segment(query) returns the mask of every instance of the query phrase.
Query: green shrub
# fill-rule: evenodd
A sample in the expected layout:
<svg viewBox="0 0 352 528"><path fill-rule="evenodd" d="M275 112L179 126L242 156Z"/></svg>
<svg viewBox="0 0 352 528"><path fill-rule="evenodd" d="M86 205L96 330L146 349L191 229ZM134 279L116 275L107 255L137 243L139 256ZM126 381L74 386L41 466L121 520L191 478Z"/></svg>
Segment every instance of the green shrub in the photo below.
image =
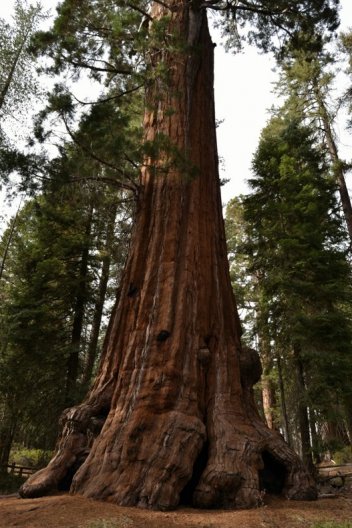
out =
<svg viewBox="0 0 352 528"><path fill-rule="evenodd" d="M50 460L52 456L52 452L39 449L29 449L17 446L11 450L10 457L10 464L14 463L18 465L27 467L40 468L46 466Z"/></svg>
<svg viewBox="0 0 352 528"><path fill-rule="evenodd" d="M342 449L333 453L333 460L338 464L352 463L352 446L347 446Z"/></svg>
<svg viewBox="0 0 352 528"><path fill-rule="evenodd" d="M352 521L344 521L340 522L336 521L321 521L311 526L311 528L352 528Z"/></svg>
<svg viewBox="0 0 352 528"><path fill-rule="evenodd" d="M101 520L94 521L89 523L86 527L87 528L117 528L118 526L115 521L101 519Z"/></svg>

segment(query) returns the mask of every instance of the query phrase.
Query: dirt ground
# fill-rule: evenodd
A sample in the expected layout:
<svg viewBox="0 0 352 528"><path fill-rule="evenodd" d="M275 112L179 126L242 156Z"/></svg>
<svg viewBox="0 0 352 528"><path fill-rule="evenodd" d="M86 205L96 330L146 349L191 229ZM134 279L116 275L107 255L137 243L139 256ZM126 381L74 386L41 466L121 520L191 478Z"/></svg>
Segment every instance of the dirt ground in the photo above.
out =
<svg viewBox="0 0 352 528"><path fill-rule="evenodd" d="M175 527L194 528L308 528L320 521L352 521L352 495L342 495L336 498L327 498L312 502L288 501L280 498L266 497L264 506L253 510L232 511L214 510L197 510L189 508L181 508L172 512L156 512L134 508L124 508L115 505L65 494L35 499L21 499L15 496L5 497L0 497L0 528L7 528L17 527L24 528L171 528Z"/></svg>

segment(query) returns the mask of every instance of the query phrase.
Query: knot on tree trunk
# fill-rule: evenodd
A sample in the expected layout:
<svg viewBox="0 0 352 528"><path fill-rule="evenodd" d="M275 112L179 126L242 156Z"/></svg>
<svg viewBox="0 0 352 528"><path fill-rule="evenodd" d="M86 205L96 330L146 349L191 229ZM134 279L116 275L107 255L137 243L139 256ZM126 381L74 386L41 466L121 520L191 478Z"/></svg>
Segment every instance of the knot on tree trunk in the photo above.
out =
<svg viewBox="0 0 352 528"><path fill-rule="evenodd" d="M209 348L207 348L203 347L205 348L200 348L198 352L198 359L201 365L203 366L207 366L209 363L211 358L211 354Z"/></svg>
<svg viewBox="0 0 352 528"><path fill-rule="evenodd" d="M260 379L263 371L260 359L258 352L254 349L243 345L240 357L240 361L241 381L243 387L251 387L257 383Z"/></svg>

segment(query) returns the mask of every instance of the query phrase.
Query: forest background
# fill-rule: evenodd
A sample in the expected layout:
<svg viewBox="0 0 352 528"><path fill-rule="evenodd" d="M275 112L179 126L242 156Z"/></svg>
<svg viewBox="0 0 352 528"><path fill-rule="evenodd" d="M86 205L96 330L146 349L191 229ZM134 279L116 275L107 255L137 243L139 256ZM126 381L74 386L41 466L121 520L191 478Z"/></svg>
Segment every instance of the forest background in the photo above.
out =
<svg viewBox="0 0 352 528"><path fill-rule="evenodd" d="M28 50L28 36L51 24L40 9L16 2L18 16L12 34L3 21L2 81L10 78L11 85L1 106L2 147L2 191L7 192L13 207L2 211L7 227L2 234L1 299L0 465L24 456L24 449L32 450L31 461L41 465L52 449L57 433L57 420L63 409L79 401L94 377L109 314L115 298L126 256L138 174L140 129L138 120L141 102L131 91L120 106L79 104L88 86L86 74L77 84L79 74L57 62L51 72L44 71L55 57L55 42L38 41ZM270 427L278 428L308 463L330 455L342 461L351 457L351 394L348 381L352 370L349 235L344 225L334 178L337 163L344 163L343 172L349 178L350 62L351 43L347 31L351 6L344 0L341 11L342 27L347 33L344 43L327 59L323 54L314 58L322 68L321 87L340 158L331 161L321 107L314 116L311 99L304 100L303 111L296 97L307 97L308 73L293 71L290 64L279 63L248 48L236 57L220 53L216 73L217 112L220 123L218 130L220 155L225 159L224 177L232 180L223 186L225 201L248 190L245 183L234 189L240 176L249 177L249 159L254 156L252 196L229 201L226 215L231 272L245 331L244 342L260 350L265 374L257 390L257 401ZM90 73L89 96L109 97L114 81L86 68ZM283 228L283 238L277 237L278 224L286 214L291 231ZM306 181L299 181L296 165L307 163ZM281 82L273 97L265 86L280 78ZM294 185L284 193L282 179L289 174ZM12 63L15 67L22 66L12 78L5 66ZM278 202L286 204L278 219L274 214ZM296 290L285 287L297 272ZM260 210L267 223L256 224ZM36 115L34 134L31 130L32 112ZM277 109L265 113L274 100ZM297 231L303 248L297 248ZM318 268L319 273L308 281L301 278L311 277ZM269 173L265 167L269 158L271 165ZM290 266L283 266L288 254ZM259 130L266 126L259 141ZM287 312L288 304L297 308ZM244 93L250 103L244 105ZM274 197L269 190L278 189Z"/></svg>

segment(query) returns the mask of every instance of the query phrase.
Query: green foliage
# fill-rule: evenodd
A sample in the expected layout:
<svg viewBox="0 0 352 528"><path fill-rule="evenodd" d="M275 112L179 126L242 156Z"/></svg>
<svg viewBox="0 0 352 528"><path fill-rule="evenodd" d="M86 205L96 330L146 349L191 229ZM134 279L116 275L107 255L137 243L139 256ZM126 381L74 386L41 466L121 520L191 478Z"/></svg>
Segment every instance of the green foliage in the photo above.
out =
<svg viewBox="0 0 352 528"><path fill-rule="evenodd" d="M345 233L336 201L336 186L329 172L324 151L315 145L314 129L303 126L285 107L285 111L272 119L262 133L261 140L253 161L252 194L233 201L227 209L226 227L230 254L230 268L245 327L245 338L257 346L261 355L265 377L277 391L279 387L278 364L280 360L292 425L296 430L295 413L299 402L310 408L318 427L325 419L330 423L343 423L345 402L351 397L349 378L352 372L351 343L351 307L350 303L351 273L346 257ZM298 348L303 366L306 392L297 394L295 353ZM275 407L273 411L276 416L280 408ZM284 396L280 388L281 405Z"/></svg>
<svg viewBox="0 0 352 528"><path fill-rule="evenodd" d="M40 196L28 202L20 213L6 259L0 290L3 310L0 319L0 428L1 446L9 446L15 440L28 446L51 449L56 436L58 419L63 408L80 400L90 384L92 371L97 363L108 312L114 299L126 252L131 225L130 218L134 202L130 192L137 192L136 182L141 156L141 98L135 85L136 75L131 82L105 79L112 90L102 95L98 103L88 108L77 102L64 85L56 85L48 100L48 106L40 112L36 125L36 136L44 143L54 131L53 121L58 115L66 127L70 140L60 145L58 156L49 161L41 156L22 155L3 142L0 163L4 176L16 170L22 175L22 187L41 191ZM70 29L77 19L65 5L62 12L65 23L59 27L65 34L65 49L78 58L83 49L97 51L95 42L83 39L81 51L69 47ZM109 11L97 9L94 1L91 14L79 22L85 25L91 19L94 26L99 16L99 27L110 24L121 33L124 25L105 17ZM4 252L9 236L8 230L0 241L0 252ZM112 42L104 34L102 54ZM33 185L35 175L40 177L40 188ZM2 447L0 455L5 460L9 453ZM136 11L133 18L140 20L141 14ZM102 56L98 54L93 56L99 62ZM76 110L80 115L77 129ZM124 9L126 16L130 10Z"/></svg>
<svg viewBox="0 0 352 528"><path fill-rule="evenodd" d="M50 446L55 436L55 429L50 436L47 429L53 416L57 417L63 407L66 370L64 366L69 347L69 330L62 322L70 319L73 301L71 292L75 282L79 242L76 238L70 238L73 228L69 229L67 224L59 238L52 228L56 225L52 220L46 223L46 229L42 231L41 227L47 219L48 210L44 209L43 205L36 201L27 204L21 213L18 227L7 262L5 280L3 280L1 292L4 300L1 327L2 352L0 365L1 373L1 381L0 392L8 403L9 392L12 399L9 411L19 413L18 419L23 422L29 419L36 432L36 439L45 438L46 447ZM27 396L34 391L41 396L36 402ZM60 243L64 243L62 259L58 258L57 253Z"/></svg>
<svg viewBox="0 0 352 528"><path fill-rule="evenodd" d="M312 525L311 528L352 528L352 522L346 521L338 522L340 521L320 521L322 522L317 522Z"/></svg>
<svg viewBox="0 0 352 528"><path fill-rule="evenodd" d="M245 199L245 215L251 230L250 250L252 255L252 271L261 275L260 287L268 307L269 319L275 322L274 340L280 339L285 348L298 342L308 369L315 364L315 384L310 395L323 405L323 400L319 396L323 386L336 394L349 388L344 372L350 371L351 365L349 352L351 335L348 317L341 306L349 302L350 290L350 273L343 249L344 236L335 196L335 186L327 173L322 155L313 145L310 130L303 128L296 123L275 118L262 134L261 142L253 162L255 177L250 182L256 192Z"/></svg>
<svg viewBox="0 0 352 528"><path fill-rule="evenodd" d="M341 464L352 463L352 446L345 446L345 447L338 451L334 452L332 457L336 464Z"/></svg>
<svg viewBox="0 0 352 528"><path fill-rule="evenodd" d="M90 185L85 187L52 180L44 195L27 203L19 215L15 232L5 264L3 279L0 283L0 293L3 307L0 319L0 409L4 416L2 423L4 434L11 429L20 443L24 438L29 446L51 449L57 433L58 417L68 403L78 401L82 395L83 379L87 350L90 343L90 326L100 293L99 285L101 269L107 250L115 259L115 264L110 266L110 286L106 285L109 300L115 297L116 285L125 257L126 240L130 232L128 204L122 203L119 210L119 219L115 221L116 211L110 220L112 207L116 210L118 197L113 193L105 195L105 189ZM113 233L119 237L106 248L107 225L113 221ZM73 371L68 360L77 354L77 368ZM91 352L97 360L97 342ZM9 235L5 231L0 247L4 244ZM104 290L101 302L107 297ZM86 270L81 266L85 258ZM90 383L90 377L84 383Z"/></svg>
<svg viewBox="0 0 352 528"><path fill-rule="evenodd" d="M280 80L277 87L280 95L285 97L285 103L286 111L311 127L314 131L315 141L324 145L329 157L330 170L338 185L341 201L341 209L344 215L349 237L352 241L352 209L349 195L345 180L345 174L349 169L350 163L343 160L340 156L335 124L341 105L348 103L348 97L341 95L336 96L336 82L338 78L338 63L342 57L336 49L332 52L326 45L327 39L318 34L305 35L305 45L298 49L291 49L289 54L280 62L281 70Z"/></svg>
<svg viewBox="0 0 352 528"><path fill-rule="evenodd" d="M219 23L223 28L224 34L227 39L228 46L238 48L243 40L247 40L265 51L270 49L282 54L287 47L299 48L305 45L306 35L311 35L316 32L322 32L324 27L331 31L335 31L338 26L338 20L337 9L339 4L338 0L327 1L323 0L310 1L308 6L304 0L295 1L291 0L280 0L268 2L262 1L256 2L240 1L233 2L216 2L216 9L223 10L223 18Z"/></svg>
<svg viewBox="0 0 352 528"><path fill-rule="evenodd" d="M343 102L348 109L349 116L348 127L350 131L352 128L352 79L352 30L341 34L339 43L341 52L343 56L347 61L346 75L348 75L349 83L348 87L344 95ZM349 164L349 169L351 169L351 164Z"/></svg>
<svg viewBox="0 0 352 528"><path fill-rule="evenodd" d="M9 177L14 173L22 175L22 180L15 192L21 191L25 188L33 191L35 187L32 176L42 174L43 160L37 153L30 156L22 151L14 141L21 139L21 134L29 123L28 117L30 113L31 105L38 102L43 94L43 90L39 83L35 68L35 60L28 50L30 39L40 23L46 18L39 3L29 4L21 0L15 0L13 20L11 24L0 18L0 184L8 185Z"/></svg>
<svg viewBox="0 0 352 528"><path fill-rule="evenodd" d="M9 464L14 463L18 465L26 467L41 468L45 466L50 460L52 456L52 451L47 451L40 449L30 449L18 446L16 446L11 450Z"/></svg>
<svg viewBox="0 0 352 528"><path fill-rule="evenodd" d="M43 53L52 59L52 65L50 69L53 73L58 73L70 66L78 71L84 69L95 80L109 84L113 81L116 75L128 76L132 74L136 77L143 73L143 64L142 57L146 44L146 29L141 23L146 7L146 2L138 1L129 7L122 1L113 2L109 0L100 1L92 0L79 4L71 0L66 0L60 4L57 10L58 14L51 31L38 33L32 43L32 50L38 54Z"/></svg>
<svg viewBox="0 0 352 528"><path fill-rule="evenodd" d="M336 67L337 57L327 50L327 40L316 33L313 37L305 35L306 43L304 47L290 50L289 54L279 61L280 69L280 79L276 87L276 93L285 99L286 111L300 119L311 126L317 139L322 140L329 146L327 136L329 127L333 128L335 118L340 104L339 100L333 100L332 96L336 74Z"/></svg>
<svg viewBox="0 0 352 528"><path fill-rule="evenodd" d="M0 18L0 116L3 121L4 115L8 114L13 111L18 111L21 106L24 111L27 107L30 96L38 95L39 89L37 78L35 74L33 57L28 52L28 47L31 36L36 30L40 22L45 17L42 12L42 9L39 3L28 6L20 0L16 0L14 7L13 25L10 25Z"/></svg>

